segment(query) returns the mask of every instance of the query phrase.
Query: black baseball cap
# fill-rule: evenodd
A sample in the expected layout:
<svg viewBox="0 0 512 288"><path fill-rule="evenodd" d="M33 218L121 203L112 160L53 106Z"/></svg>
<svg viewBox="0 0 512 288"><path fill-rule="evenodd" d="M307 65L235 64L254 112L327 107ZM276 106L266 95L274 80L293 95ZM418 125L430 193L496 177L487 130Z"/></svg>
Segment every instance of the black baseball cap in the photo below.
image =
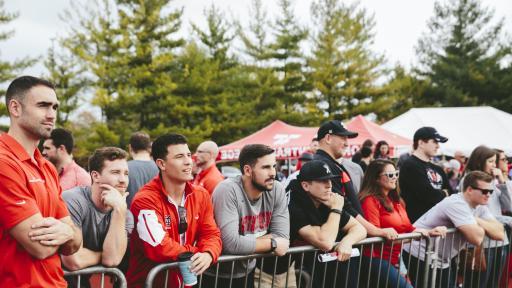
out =
<svg viewBox="0 0 512 288"><path fill-rule="evenodd" d="M318 140L322 139L328 134L332 134L342 136L346 136L349 138L354 138L358 136L358 133L347 130L343 125L341 121L337 120L332 120L327 122L326 122L321 125L317 133L317 136Z"/></svg>
<svg viewBox="0 0 512 288"><path fill-rule="evenodd" d="M421 127L416 131L414 135L413 140L415 142L418 140L424 140L433 139L437 141L437 142L444 143L448 141L448 138L443 136L439 134L435 128L431 127Z"/></svg>
<svg viewBox="0 0 512 288"><path fill-rule="evenodd" d="M300 182L301 181L324 180L329 179L339 178L341 176L333 175L328 165L324 162L320 160L314 160L306 163L302 166L298 175L297 178Z"/></svg>
<svg viewBox="0 0 512 288"><path fill-rule="evenodd" d="M313 154L308 152L305 152L300 155L299 160L308 161L310 161L314 159L314 155Z"/></svg>

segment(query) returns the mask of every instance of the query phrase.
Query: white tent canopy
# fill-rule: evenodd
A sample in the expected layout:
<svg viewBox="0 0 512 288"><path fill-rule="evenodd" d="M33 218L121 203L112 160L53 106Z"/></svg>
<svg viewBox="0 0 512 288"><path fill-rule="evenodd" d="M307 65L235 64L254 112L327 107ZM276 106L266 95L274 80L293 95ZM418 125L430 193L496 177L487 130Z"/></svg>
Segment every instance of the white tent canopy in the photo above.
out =
<svg viewBox="0 0 512 288"><path fill-rule="evenodd" d="M485 145L491 148L499 148L505 151L508 155L512 154L512 114L490 107L451 107L447 108L414 108L399 116L385 123L381 126L386 129L402 136L412 138L417 129L424 126L431 126L437 129L440 134L449 138L448 142L441 144L440 153L448 155L452 155L456 150L460 150L468 156L474 148L480 145Z"/></svg>

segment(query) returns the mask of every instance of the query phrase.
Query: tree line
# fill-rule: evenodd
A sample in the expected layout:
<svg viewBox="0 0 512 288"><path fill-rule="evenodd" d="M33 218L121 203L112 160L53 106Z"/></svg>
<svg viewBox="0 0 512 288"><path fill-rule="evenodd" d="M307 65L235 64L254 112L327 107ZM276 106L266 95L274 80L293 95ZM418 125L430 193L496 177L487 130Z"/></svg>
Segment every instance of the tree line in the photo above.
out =
<svg viewBox="0 0 512 288"><path fill-rule="evenodd" d="M504 19L495 19L493 10L483 6L479 0L453 0L436 2L433 13L416 47L418 66L407 69L397 64L389 64L384 56L373 50L372 46L375 36L375 19L369 11L356 2L350 3L339 0L314 0L311 5L308 26L295 15L293 0L279 0L277 16L271 18L260 0L252 0L248 19L233 19L213 4L204 11L205 28L194 22L187 28L182 22L183 9L176 7L172 0L97 0L75 5L63 15L68 32L50 48L44 58L45 72L42 76L54 82L61 105L57 124L74 132L78 149L75 156L83 157L99 146L111 145L125 147L132 131L144 130L154 137L170 131L185 134L193 146L205 139L211 139L222 145L248 135L278 118L294 125L316 126L326 119L347 119L358 114L374 113L381 123L414 107L490 105L512 113L512 43L505 32ZM0 60L0 82L8 82L25 68L35 63L35 59L26 58L18 62ZM0 25L15 20L18 14L5 11L2 4L0 11ZM76 116L77 108L97 106L101 111L101 119L95 119L87 110ZM0 33L0 41L7 40L13 31ZM185 29L193 32L186 39L180 31ZM6 115L5 105L1 104L0 113Z"/></svg>

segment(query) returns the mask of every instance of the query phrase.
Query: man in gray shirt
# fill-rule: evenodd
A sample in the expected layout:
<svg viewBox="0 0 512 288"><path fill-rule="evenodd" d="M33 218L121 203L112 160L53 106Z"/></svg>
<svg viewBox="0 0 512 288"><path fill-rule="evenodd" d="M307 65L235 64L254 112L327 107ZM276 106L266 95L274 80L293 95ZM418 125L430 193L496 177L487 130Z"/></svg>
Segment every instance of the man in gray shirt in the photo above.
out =
<svg viewBox="0 0 512 288"><path fill-rule="evenodd" d="M128 237L133 228L133 217L126 205L128 178L127 154L124 150L114 147L104 147L96 150L89 160L89 168L92 179L92 187L77 187L63 192L62 196L66 203L73 222L81 229L83 237L83 244L76 253L68 256L61 255L63 265L69 270L76 270L95 265L101 265L109 267L114 267L120 264L127 249Z"/></svg>
<svg viewBox="0 0 512 288"><path fill-rule="evenodd" d="M127 190L129 194L127 198L127 204L129 208L133 198L140 188L147 183L158 174L159 170L152 158L150 154L151 142L149 135L143 132L136 132L131 135L129 147L129 152L133 160L128 161L129 175L129 182Z"/></svg>
<svg viewBox="0 0 512 288"><path fill-rule="evenodd" d="M220 183L215 189L212 196L216 223L220 228L223 245L223 254L247 255L257 253L267 253L272 252L278 256L282 256L286 253L289 246L289 233L290 227L287 203L283 186L275 180L276 172L276 157L273 149L267 146L259 144L251 144L244 147L240 152L239 159L242 175L232 179L227 179ZM230 278L233 278L232 287L253 287L254 272L256 261L252 260L248 265L246 261L236 262L231 275L231 265L220 265L217 287L229 287ZM213 266L202 279L206 287L214 286L214 280L212 276L217 272ZM248 273L247 285L245 285L245 277Z"/></svg>
<svg viewBox="0 0 512 288"><path fill-rule="evenodd" d="M458 229L455 233L448 234L445 238L440 240L434 265L437 270L436 287L455 287L455 273L450 273L451 260L458 255L460 251L467 242L477 246L481 244L485 235L494 240L503 240L505 236L503 225L494 218L487 205L492 189L491 183L493 179L490 175L480 171L474 171L467 174L463 182L463 193L457 193L445 198L429 210L414 223L415 228L430 229L439 228L443 226ZM409 245L404 245L403 255L404 262L408 264L409 277L413 282L414 287L422 287L424 266L425 265L424 252L419 253L426 250L426 241L414 241Z"/></svg>

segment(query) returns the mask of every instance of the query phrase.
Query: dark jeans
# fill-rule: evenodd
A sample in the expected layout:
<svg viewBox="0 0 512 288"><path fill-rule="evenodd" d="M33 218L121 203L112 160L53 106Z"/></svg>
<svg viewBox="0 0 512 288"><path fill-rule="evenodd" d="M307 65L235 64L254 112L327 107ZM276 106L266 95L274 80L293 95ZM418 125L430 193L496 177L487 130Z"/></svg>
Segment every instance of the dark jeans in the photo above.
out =
<svg viewBox="0 0 512 288"><path fill-rule="evenodd" d="M360 287L384 287L382 288L389 287L396 288L394 287L405 288L412 288L412 286L404 277L400 275L399 270L395 267L389 262L385 260L378 258L371 258L363 257L361 272ZM370 275L370 277L365 277L366 275Z"/></svg>
<svg viewBox="0 0 512 288"><path fill-rule="evenodd" d="M424 276L425 262L420 260L414 256L411 255L405 251L402 251L403 260L408 270L408 274L413 286L417 288L424 288L431 287L432 284L430 275L434 272L432 268L428 266L428 286L424 287ZM451 288L455 287L456 279L455 271L450 271L449 267L444 269L436 269L436 275L435 288Z"/></svg>
<svg viewBox="0 0 512 288"><path fill-rule="evenodd" d="M481 272L465 271L464 283L464 287L477 287L484 288L499 287L499 281L506 267L506 262L508 251L508 245L505 246L488 248L484 249L485 256L486 262L486 270Z"/></svg>
<svg viewBox="0 0 512 288"><path fill-rule="evenodd" d="M201 288L230 288L228 287L237 288L253 288L254 286L254 270L247 275L247 285L246 282L246 277L236 278L231 279L231 287L229 278L224 278L218 277L216 285L215 287L215 276L209 276L204 273L202 277ZM193 287L199 287L199 281L197 285Z"/></svg>
<svg viewBox="0 0 512 288"><path fill-rule="evenodd" d="M308 272L312 278L312 287L334 288L343 287L360 287L359 278L359 266L360 261L359 257L353 257L348 261L341 262L334 260L335 261L325 262L311 261L313 254L309 253L306 253L302 269ZM295 263L298 270L301 264L299 260ZM314 265L314 274L313 271L313 263Z"/></svg>

